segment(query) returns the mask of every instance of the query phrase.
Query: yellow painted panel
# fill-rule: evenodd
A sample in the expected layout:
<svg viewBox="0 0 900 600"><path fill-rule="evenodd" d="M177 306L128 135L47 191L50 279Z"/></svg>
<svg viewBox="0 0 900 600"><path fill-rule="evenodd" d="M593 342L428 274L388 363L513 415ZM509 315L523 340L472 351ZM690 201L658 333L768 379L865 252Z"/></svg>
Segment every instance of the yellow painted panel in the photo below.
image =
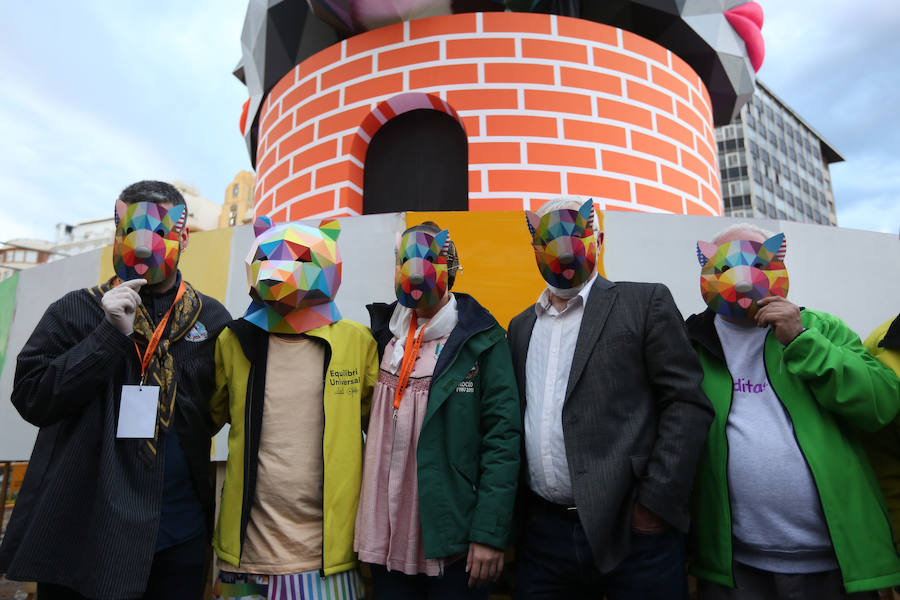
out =
<svg viewBox="0 0 900 600"><path fill-rule="evenodd" d="M453 212L408 212L406 216L407 228L429 220L450 231L450 236L457 248L463 269L454 283L454 291L469 293L485 306L505 329L514 316L535 302L546 285L537 268L523 211L506 211ZM604 274L602 245L598 261L598 272ZM603 228L603 215L597 212L601 232Z"/></svg>
<svg viewBox="0 0 900 600"><path fill-rule="evenodd" d="M188 244L180 256L179 267L183 276L189 282L199 291L224 303L228 279L230 251L233 231L230 227L216 230L191 233ZM100 268L100 283L107 281L113 275L112 258L112 245L102 248Z"/></svg>
<svg viewBox="0 0 900 600"><path fill-rule="evenodd" d="M107 281L114 274L112 256L112 245L108 245L101 250L100 261L100 275L98 284L101 284Z"/></svg>

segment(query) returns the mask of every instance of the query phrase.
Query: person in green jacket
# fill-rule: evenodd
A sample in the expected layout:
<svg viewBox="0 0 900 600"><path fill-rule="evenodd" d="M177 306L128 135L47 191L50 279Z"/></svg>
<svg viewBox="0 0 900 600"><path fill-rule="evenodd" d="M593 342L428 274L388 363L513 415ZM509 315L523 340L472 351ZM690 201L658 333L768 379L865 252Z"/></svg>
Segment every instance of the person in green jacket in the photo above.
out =
<svg viewBox="0 0 900 600"><path fill-rule="evenodd" d="M894 537L895 546L900 552L900 422L896 418L892 423L877 433L863 437L863 442L885 499ZM864 347L876 358L900 377L900 315L887 321L874 330L864 341Z"/></svg>
<svg viewBox="0 0 900 600"><path fill-rule="evenodd" d="M786 243L784 234L773 234L747 223L726 228L710 242L698 242L697 255L701 265L701 292L710 309L687 319L688 332L704 370L703 387L717 412L698 469L693 495L691 571L699 578L698 591L701 600L807 598L812 599L877 598L877 589L900 584L900 564L878 485L855 430L874 431L891 422L900 407L897 377L866 352L856 334L834 315L798 307L786 299L789 278L784 263Z"/></svg>
<svg viewBox="0 0 900 600"><path fill-rule="evenodd" d="M428 221L398 235L395 278L397 303L369 305L373 333L383 354L368 430L354 546L362 561L370 564L377 599L487 598L489 584L499 578L509 535L518 476L521 424L510 354L502 326L469 295L450 292L458 269L458 257L447 231Z"/></svg>
<svg viewBox="0 0 900 600"><path fill-rule="evenodd" d="M253 225L257 236L246 260L252 301L244 316L229 323L216 342L216 392L210 403L212 420L220 427L229 421L228 458L213 545L219 560L219 573L213 589L214 598L227 600L294 597L357 600L364 596L352 544L362 466L363 433L378 367L376 343L366 326L342 318L334 299L340 284L341 262L336 243L341 228L336 220L324 220L318 228L296 223L274 225L264 216Z"/></svg>

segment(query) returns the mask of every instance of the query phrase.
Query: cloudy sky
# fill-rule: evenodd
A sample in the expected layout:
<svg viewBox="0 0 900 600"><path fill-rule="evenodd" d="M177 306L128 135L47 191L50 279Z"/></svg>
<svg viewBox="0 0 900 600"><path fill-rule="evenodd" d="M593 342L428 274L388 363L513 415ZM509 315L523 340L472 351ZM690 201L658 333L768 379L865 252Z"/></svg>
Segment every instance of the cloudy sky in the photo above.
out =
<svg viewBox="0 0 900 600"><path fill-rule="evenodd" d="M235 172L251 168L237 124L246 89L230 74L240 56L239 38L247 0L127 2L37 0L26 2L0 2L0 70L4 78L0 100L0 241L23 237L53 239L56 222L72 223L106 216L111 210L111 201L125 185L142 178L187 181L218 203ZM900 66L900 2L880 0L850 2L799 0L759 0L765 11L766 60L758 76L834 146L847 160L831 167L840 226L889 232L900 229Z"/></svg>

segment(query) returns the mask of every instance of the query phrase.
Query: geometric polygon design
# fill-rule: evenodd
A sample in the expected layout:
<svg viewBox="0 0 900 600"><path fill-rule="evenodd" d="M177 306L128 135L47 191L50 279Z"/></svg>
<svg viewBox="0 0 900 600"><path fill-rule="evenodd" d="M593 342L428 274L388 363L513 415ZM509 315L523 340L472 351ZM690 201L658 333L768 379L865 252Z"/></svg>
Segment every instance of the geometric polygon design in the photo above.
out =
<svg viewBox="0 0 900 600"><path fill-rule="evenodd" d="M443 230L433 235L423 231L409 231L399 239L396 254L395 291L399 304L412 309L436 306L447 292L448 279L447 256L449 248L449 230Z"/></svg>
<svg viewBox="0 0 900 600"><path fill-rule="evenodd" d="M764 46L760 30L762 26L762 10L756 3L743 0L607 0L592 2L542 2L538 0L507 0L507 4L512 10L542 12L580 18L606 24L632 32L667 48L688 63L704 82L712 100L715 126L729 124L751 96L755 85L755 73L761 65L764 55Z"/></svg>
<svg viewBox="0 0 900 600"><path fill-rule="evenodd" d="M306 58L325 47L340 40L330 27L318 19L308 17L309 7L303 0L249 0L241 36L242 58L233 72L236 77L248 87L249 100L245 106L246 116L241 119L245 122L241 132L245 139L253 165L255 161L259 111L265 96L285 73Z"/></svg>
<svg viewBox="0 0 900 600"><path fill-rule="evenodd" d="M318 228L298 223L288 223L266 228L269 219L258 219L255 228L260 232L252 246L245 261L252 302L243 318L267 331L277 333L301 333L339 320L341 316L333 300L340 285L341 261L336 242L341 228L336 220L325 221Z"/></svg>
<svg viewBox="0 0 900 600"><path fill-rule="evenodd" d="M589 199L578 210L564 209L549 212L541 217L531 211L526 211L526 222L531 233L536 261L541 275L550 286L560 289L568 289L579 286L588 281L595 271L597 252L597 246L593 228L593 200Z"/></svg>
<svg viewBox="0 0 900 600"><path fill-rule="evenodd" d="M143 278L150 284L160 283L175 271L178 261L180 246L179 238L186 219L186 205L177 205L168 210L159 204L145 201L127 204L117 199L115 214L116 228L113 251L113 267L120 281Z"/></svg>
<svg viewBox="0 0 900 600"><path fill-rule="evenodd" d="M737 240L717 245L703 241L697 243L697 257L702 266L700 280L701 294L709 307L720 315L741 319L754 317L759 308L758 301L767 296L787 297L789 285L788 275L783 261L786 248L785 234L780 233L763 242L744 240Z"/></svg>
<svg viewBox="0 0 900 600"><path fill-rule="evenodd" d="M392 24L427 17L465 12L497 11L503 10L504 0L467 0L463 2L455 0L307 0L314 14L344 36L350 36Z"/></svg>

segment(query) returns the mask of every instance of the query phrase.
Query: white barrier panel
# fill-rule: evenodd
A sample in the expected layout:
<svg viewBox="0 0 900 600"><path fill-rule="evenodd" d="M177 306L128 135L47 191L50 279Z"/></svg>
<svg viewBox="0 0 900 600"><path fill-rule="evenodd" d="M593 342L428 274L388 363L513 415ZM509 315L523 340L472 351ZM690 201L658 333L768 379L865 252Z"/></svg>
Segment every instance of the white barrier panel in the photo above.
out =
<svg viewBox="0 0 900 600"><path fill-rule="evenodd" d="M28 460L38 429L23 421L10 401L10 396L16 364L16 357L49 305L70 291L80 288L96 285L100 273L99 260L100 250L96 250L43 265L20 272L13 319L10 327L6 358L0 378L0 461L13 460Z"/></svg>
<svg viewBox="0 0 900 600"><path fill-rule="evenodd" d="M790 282L788 298L798 305L831 313L841 318L864 339L876 327L900 311L900 241L896 235L785 221L607 212L605 216L606 240L605 265L608 278L614 280L657 281L665 283L670 289L684 317L705 309L699 286L700 266L696 258L695 243L699 240L710 241L716 233L733 224L749 222L776 233L785 233L787 243L786 264Z"/></svg>
<svg viewBox="0 0 900 600"><path fill-rule="evenodd" d="M760 227L787 234L786 264L790 278L789 298L797 304L836 314L863 337L900 310L900 241L893 235L788 222L754 220ZM699 291L699 267L695 250L696 240L711 240L715 233L738 220L724 218L609 212L605 214L605 269L609 280L660 281L669 286L684 316L705 309ZM28 460L37 430L22 420L9 401L17 355L48 305L69 290L96 285L100 275L99 250L21 272L5 362L0 378L0 460ZM404 213L341 218L342 232L338 241L343 260L343 278L336 300L344 317L368 324L365 303L393 300L393 249L395 232L404 230L408 222ZM228 280L222 300L233 316L241 316L248 303L244 260L252 238L251 226L234 228L227 266ZM524 218L514 220L515 225L492 232L496 237L495 252L518 256L531 253ZM531 290L514 297L505 296L503 302L517 312L535 300ZM459 248L464 267L480 260L462 244ZM222 433L216 439L216 459L225 459L225 440ZM477 222L480 213L467 213L464 218ZM471 290L471 269L462 273ZM540 278L534 267L533 278Z"/></svg>

